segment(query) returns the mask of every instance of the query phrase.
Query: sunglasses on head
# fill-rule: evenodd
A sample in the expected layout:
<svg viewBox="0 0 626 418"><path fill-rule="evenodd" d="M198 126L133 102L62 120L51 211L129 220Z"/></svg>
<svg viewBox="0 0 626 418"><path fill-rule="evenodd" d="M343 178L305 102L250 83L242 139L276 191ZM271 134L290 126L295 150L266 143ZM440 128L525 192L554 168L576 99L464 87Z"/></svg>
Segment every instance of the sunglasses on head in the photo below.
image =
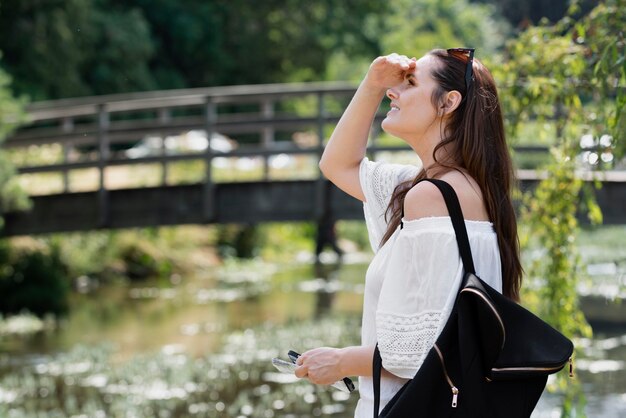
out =
<svg viewBox="0 0 626 418"><path fill-rule="evenodd" d="M473 60L475 48L451 48L447 49L447 53L456 57L463 60L467 59L467 64L465 74L466 91L469 87L473 78Z"/></svg>

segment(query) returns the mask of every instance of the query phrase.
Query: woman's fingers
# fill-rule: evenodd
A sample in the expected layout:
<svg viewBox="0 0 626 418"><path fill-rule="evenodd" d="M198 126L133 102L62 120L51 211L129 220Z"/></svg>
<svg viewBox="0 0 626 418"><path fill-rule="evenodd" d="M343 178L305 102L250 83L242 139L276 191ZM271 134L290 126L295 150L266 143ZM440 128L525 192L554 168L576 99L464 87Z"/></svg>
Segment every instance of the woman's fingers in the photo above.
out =
<svg viewBox="0 0 626 418"><path fill-rule="evenodd" d="M343 377L338 374L339 364L338 348L320 347L305 352L296 361L297 367L295 373L297 377L301 378L305 377L315 384L330 384L335 382Z"/></svg>
<svg viewBox="0 0 626 418"><path fill-rule="evenodd" d="M305 366L301 365L295 369L295 376L299 378L303 378L307 377L308 373L308 368Z"/></svg>
<svg viewBox="0 0 626 418"><path fill-rule="evenodd" d="M411 62L413 60L409 59L406 55L401 55L394 53L387 56L387 61L393 64L398 64L404 66L408 66Z"/></svg>
<svg viewBox="0 0 626 418"><path fill-rule="evenodd" d="M390 88L400 83L404 80L405 76L408 71L413 71L416 65L416 60L405 55L400 55L396 53L393 53L388 55L379 57L372 62L367 78L375 85L380 88Z"/></svg>

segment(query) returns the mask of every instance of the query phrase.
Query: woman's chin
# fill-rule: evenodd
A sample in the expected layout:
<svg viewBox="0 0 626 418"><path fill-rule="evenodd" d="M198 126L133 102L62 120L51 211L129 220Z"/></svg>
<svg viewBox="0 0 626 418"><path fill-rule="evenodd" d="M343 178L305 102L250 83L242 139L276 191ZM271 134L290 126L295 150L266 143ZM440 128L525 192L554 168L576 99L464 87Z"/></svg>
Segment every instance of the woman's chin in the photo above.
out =
<svg viewBox="0 0 626 418"><path fill-rule="evenodd" d="M395 123L388 117L386 117L381 123L381 127L384 132L390 135L397 137L399 137L399 132Z"/></svg>
<svg viewBox="0 0 626 418"><path fill-rule="evenodd" d="M385 117L381 123L381 128L387 133L391 135L393 135L394 130L393 127L393 123L388 116L386 117Z"/></svg>

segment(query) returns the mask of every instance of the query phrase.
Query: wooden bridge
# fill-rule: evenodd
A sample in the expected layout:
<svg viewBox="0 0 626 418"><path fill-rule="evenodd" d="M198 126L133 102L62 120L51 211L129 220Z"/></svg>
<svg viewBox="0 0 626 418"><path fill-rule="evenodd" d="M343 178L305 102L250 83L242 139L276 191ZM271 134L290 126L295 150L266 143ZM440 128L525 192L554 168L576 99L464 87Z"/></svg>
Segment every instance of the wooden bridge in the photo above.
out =
<svg viewBox="0 0 626 418"><path fill-rule="evenodd" d="M100 229L188 224L318 220L331 214L334 219L362 219L362 205L333 186L321 176L316 164L323 150L323 144L355 90L355 85L342 83L308 83L296 84L240 86L166 91L104 96L35 103L28 107L29 122L4 143L17 165L21 181L31 191L32 210L6 214L5 236ZM596 192L607 223L626 223L626 173L610 171L603 175L603 188ZM380 144L378 127L383 117L381 113L374 122L368 152L371 158L387 158L405 153L408 161L413 153L404 145ZM531 170L519 170L523 190L537 183L537 174ZM540 147L519 148L517 153L540 153L548 150Z"/></svg>

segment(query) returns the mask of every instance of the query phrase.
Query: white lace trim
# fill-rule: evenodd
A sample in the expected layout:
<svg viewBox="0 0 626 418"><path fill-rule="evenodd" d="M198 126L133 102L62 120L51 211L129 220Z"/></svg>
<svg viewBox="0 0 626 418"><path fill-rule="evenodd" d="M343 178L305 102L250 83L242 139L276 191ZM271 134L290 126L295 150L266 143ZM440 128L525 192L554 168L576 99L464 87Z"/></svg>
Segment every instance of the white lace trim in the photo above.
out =
<svg viewBox="0 0 626 418"><path fill-rule="evenodd" d="M389 164L378 162L372 162L365 158L361 161L360 174L361 184L366 200L364 207L364 213L369 233L371 246L374 252L378 251L380 242L387 228L387 223L385 219L385 215L388 203L395 188L399 182L403 181L405 177L409 178L417 168L410 166L404 166L393 164Z"/></svg>
<svg viewBox="0 0 626 418"><path fill-rule="evenodd" d="M371 174L370 182L377 206L383 216L387 207L390 198L396 185L396 181L397 175L394 170L386 169L384 165L378 162L374 167L374 168Z"/></svg>
<svg viewBox="0 0 626 418"><path fill-rule="evenodd" d="M443 316L442 311L426 311L413 315L405 316L377 311L376 318L378 345L383 361L383 367L393 373L405 378L407 373L414 374L421 365L426 355L435 343Z"/></svg>

